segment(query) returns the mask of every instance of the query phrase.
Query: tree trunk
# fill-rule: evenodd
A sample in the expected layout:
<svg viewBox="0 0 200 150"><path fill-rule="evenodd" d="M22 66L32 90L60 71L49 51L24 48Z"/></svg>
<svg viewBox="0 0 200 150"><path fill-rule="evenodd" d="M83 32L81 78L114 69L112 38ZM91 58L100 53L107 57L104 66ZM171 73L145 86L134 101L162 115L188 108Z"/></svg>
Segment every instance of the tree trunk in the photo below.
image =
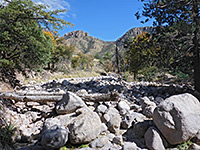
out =
<svg viewBox="0 0 200 150"><path fill-rule="evenodd" d="M118 49L116 44L116 61L117 69L117 73L120 74L120 69L119 58L119 54Z"/></svg>
<svg viewBox="0 0 200 150"><path fill-rule="evenodd" d="M200 91L200 61L199 44L198 38L199 26L199 19L198 17L199 13L198 2L197 0L193 0L193 4L192 8L193 14L193 25L195 29L194 33L193 42L194 45L193 49L194 55L194 80L195 88L199 93Z"/></svg>
<svg viewBox="0 0 200 150"><path fill-rule="evenodd" d="M48 66L48 70L52 69L51 68L51 65L49 61Z"/></svg>

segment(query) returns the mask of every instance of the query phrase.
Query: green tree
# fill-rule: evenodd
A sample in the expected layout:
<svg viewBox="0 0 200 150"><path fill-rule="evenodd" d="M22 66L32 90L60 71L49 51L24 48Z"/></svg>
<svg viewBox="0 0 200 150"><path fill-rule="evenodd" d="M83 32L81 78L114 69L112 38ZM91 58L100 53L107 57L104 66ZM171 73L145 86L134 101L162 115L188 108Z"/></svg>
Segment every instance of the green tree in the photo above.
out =
<svg viewBox="0 0 200 150"><path fill-rule="evenodd" d="M27 68L31 69L41 67L49 61L51 53L50 49L53 49L53 45L50 38L46 37L43 31L44 28L48 30L53 31L61 29L65 26L71 25L70 23L62 19L56 17L59 12L64 12L67 10L56 10L47 12L46 10L47 6L34 4L31 0L3 0L0 4L0 71L2 76L7 78L7 77L11 76L15 77L15 71L20 71L24 72Z"/></svg>
<svg viewBox="0 0 200 150"><path fill-rule="evenodd" d="M128 66L128 70L134 73L134 78L136 78L138 71L139 71L144 68L149 66L153 66L155 62L154 58L155 58L157 54L160 49L159 47L155 47L152 40L151 41L151 36L149 33L145 32L141 33L143 34L138 35L134 38L132 39L128 39L130 40L126 42L127 48L127 49L125 53L125 59Z"/></svg>
<svg viewBox="0 0 200 150"><path fill-rule="evenodd" d="M141 22L146 22L150 19L154 19L153 25L156 27L157 35L161 37L160 39L164 39L162 38L167 34L171 35L170 36L170 45L175 49L173 50L178 52L176 53L177 57L177 60L181 55L183 58L187 55L186 54L192 58L192 62L193 66L194 74L195 89L200 92L200 64L199 41L199 28L200 6L200 1L198 0L146 0L148 1L141 0L144 4L142 15L146 18L146 20ZM136 15L138 19L141 17L139 12L137 12ZM160 44L163 46L163 43ZM166 44L169 46L169 43ZM162 40L165 41L167 40Z"/></svg>
<svg viewBox="0 0 200 150"><path fill-rule="evenodd" d="M113 57L111 53L109 52L111 51L109 51L105 53L102 58L99 59L99 62L100 64L106 72L111 72L115 71L115 65L113 61L112 62L112 57Z"/></svg>
<svg viewBox="0 0 200 150"><path fill-rule="evenodd" d="M79 67L81 69L88 69L93 67L95 65L93 64L94 56L92 55L88 55L84 54L81 52L78 53L78 54L73 57L71 63L72 63L72 67L74 68L78 68Z"/></svg>
<svg viewBox="0 0 200 150"><path fill-rule="evenodd" d="M62 60L68 60L70 61L72 57L73 51L74 53L75 47L72 45L68 46L65 42L64 38L60 38L55 34L51 33L53 32L48 31L44 31L46 38L48 38L50 40L52 47L50 50L51 53L49 62L48 63L48 69L55 69L55 63L57 63Z"/></svg>

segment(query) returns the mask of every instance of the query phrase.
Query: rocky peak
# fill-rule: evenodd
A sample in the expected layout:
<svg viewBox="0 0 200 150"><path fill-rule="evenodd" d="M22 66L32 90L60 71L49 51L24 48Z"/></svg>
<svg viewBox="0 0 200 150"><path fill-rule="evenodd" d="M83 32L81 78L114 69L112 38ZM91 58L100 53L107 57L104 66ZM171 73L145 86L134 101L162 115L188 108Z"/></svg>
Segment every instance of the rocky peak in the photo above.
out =
<svg viewBox="0 0 200 150"><path fill-rule="evenodd" d="M79 31L75 31L71 32L65 34L64 37L65 39L72 38L81 38L87 36L89 36L88 32L86 32L78 30Z"/></svg>
<svg viewBox="0 0 200 150"><path fill-rule="evenodd" d="M120 49L124 49L123 46L124 42L128 40L130 38L136 37L138 35L144 32L147 32L151 34L153 31L153 27L141 27L139 28L133 28L128 31L121 37L116 41L116 43Z"/></svg>
<svg viewBox="0 0 200 150"><path fill-rule="evenodd" d="M153 31L153 27L143 27L139 28L133 28L127 32L121 37L116 41L110 42L104 41L89 35L87 32L81 31L76 31L70 32L65 34L64 37L66 44L75 46L77 52L89 53L90 54L94 55L98 54L102 55L108 51L112 53L116 52L115 51L115 46L117 45L120 50L123 51L124 49L124 43L127 39L131 37L135 37L137 35L142 33L143 32L147 32L152 33Z"/></svg>

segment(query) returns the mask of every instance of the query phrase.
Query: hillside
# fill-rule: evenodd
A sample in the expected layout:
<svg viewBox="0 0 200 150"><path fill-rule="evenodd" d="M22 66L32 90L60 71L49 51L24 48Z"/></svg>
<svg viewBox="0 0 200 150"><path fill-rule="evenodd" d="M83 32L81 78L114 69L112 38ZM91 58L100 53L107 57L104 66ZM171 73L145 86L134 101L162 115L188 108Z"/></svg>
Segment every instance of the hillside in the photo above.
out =
<svg viewBox="0 0 200 150"><path fill-rule="evenodd" d="M97 54L102 54L108 51L113 52L114 52L116 44L122 51L123 47L123 43L129 38L134 37L139 34L146 31L147 32L152 33L153 29L153 27L142 27L138 28L133 28L128 31L121 37L117 40L112 42L104 41L102 40L89 35L89 33L82 31L75 31L67 33L62 37L66 40L66 44L69 45L74 45L76 49L76 52L80 52L80 51L86 54L91 54L95 56Z"/></svg>
<svg viewBox="0 0 200 150"><path fill-rule="evenodd" d="M66 44L69 45L74 45L76 49L76 52L80 52L80 51L84 53L95 55L98 53L106 52L107 51L112 50L115 46L115 42L107 42L91 36L86 32L82 31L75 31L68 33L64 35L64 39L66 40Z"/></svg>

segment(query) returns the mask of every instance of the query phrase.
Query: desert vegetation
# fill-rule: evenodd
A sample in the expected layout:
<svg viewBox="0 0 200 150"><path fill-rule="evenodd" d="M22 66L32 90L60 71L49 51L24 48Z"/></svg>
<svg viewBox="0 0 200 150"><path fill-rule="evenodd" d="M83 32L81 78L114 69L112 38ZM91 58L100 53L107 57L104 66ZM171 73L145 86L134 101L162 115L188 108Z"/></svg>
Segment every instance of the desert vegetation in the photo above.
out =
<svg viewBox="0 0 200 150"><path fill-rule="evenodd" d="M151 0L140 0L144 6L142 11L134 13L136 18L143 23L153 20L152 27L134 28L130 30L123 36L116 41L108 42L95 38L83 31L74 31L61 36L57 32L65 27L70 27L74 25L58 15L68 10L47 10L48 6L35 3L31 0L2 0L0 6L0 83L7 83L12 88L11 92L5 91L0 91L0 149L14 149L24 143L28 148L63 149L94 149L98 148L117 149L165 149L169 148L190 149L200 144L199 112L200 84L200 58L199 45L200 33L199 29L200 5L199 0L173 0L169 1ZM35 82L31 79L39 77Z"/></svg>

